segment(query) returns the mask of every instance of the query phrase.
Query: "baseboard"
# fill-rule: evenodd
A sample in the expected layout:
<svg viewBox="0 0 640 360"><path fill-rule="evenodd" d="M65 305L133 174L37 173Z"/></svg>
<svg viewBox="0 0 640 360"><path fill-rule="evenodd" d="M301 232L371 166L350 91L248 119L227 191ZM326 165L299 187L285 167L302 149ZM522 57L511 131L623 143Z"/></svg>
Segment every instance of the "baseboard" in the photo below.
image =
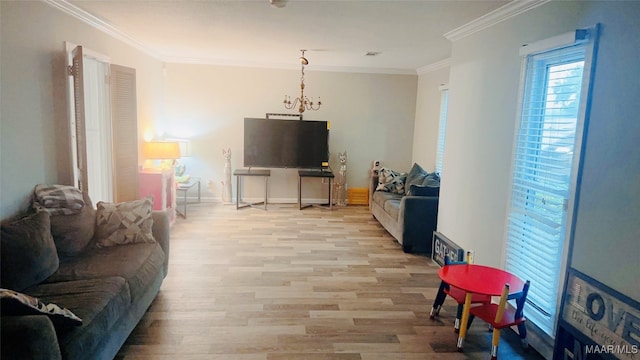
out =
<svg viewBox="0 0 640 360"><path fill-rule="evenodd" d="M268 204L298 204L298 199L296 198L267 198ZM234 197L231 202L224 202L221 197L217 196L212 197L201 197L201 203L220 203L235 204L236 198ZM307 198L303 199L303 203L322 204L327 204L327 198L325 197L323 198ZM244 202L252 202L250 203L260 202L264 200L264 198L254 197L246 197L241 200ZM192 197L187 197L187 201L189 205L196 204L198 200L196 196ZM178 202L179 207L183 202Z"/></svg>
<svg viewBox="0 0 640 360"><path fill-rule="evenodd" d="M528 345L534 349L547 360L551 360L553 358L553 354L554 344L555 340L538 327L531 321L526 322ZM526 313L526 304L525 306L525 315Z"/></svg>

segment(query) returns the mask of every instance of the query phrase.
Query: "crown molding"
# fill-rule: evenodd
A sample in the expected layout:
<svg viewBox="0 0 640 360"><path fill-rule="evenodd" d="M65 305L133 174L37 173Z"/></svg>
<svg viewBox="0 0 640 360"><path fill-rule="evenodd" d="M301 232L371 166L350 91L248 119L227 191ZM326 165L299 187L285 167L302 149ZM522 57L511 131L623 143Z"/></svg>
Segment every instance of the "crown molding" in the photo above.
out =
<svg viewBox="0 0 640 360"><path fill-rule="evenodd" d="M451 57L437 62L421 67L417 69L417 74L420 75L424 74L444 68L450 67L452 63Z"/></svg>
<svg viewBox="0 0 640 360"><path fill-rule="evenodd" d="M243 67L263 68L274 69L299 69L298 65L267 63L236 61L227 59L213 58L177 57L164 55L150 49L137 40L114 26L95 16L70 3L66 0L40 0L45 3L65 13L114 38L121 41L158 60L166 63L191 64ZM339 66L320 66L313 66L313 71L360 73L400 75L416 75L417 71L413 69L389 68L370 68Z"/></svg>
<svg viewBox="0 0 640 360"><path fill-rule="evenodd" d="M271 63L244 61L240 61L217 58L183 57L177 57L167 56L162 58L163 62L174 64L190 64L234 67L257 68L293 70L300 71L300 66L296 64ZM416 71L412 69L384 68L369 68L341 66L331 66L316 65L305 68L312 71L333 72L361 73L399 75L416 75Z"/></svg>
<svg viewBox="0 0 640 360"><path fill-rule="evenodd" d="M95 16L64 0L40 0L45 3L75 18L84 22L90 26L111 36L161 61L163 56L148 48L138 41L105 21Z"/></svg>
<svg viewBox="0 0 640 360"><path fill-rule="evenodd" d="M509 3L466 24L444 34L444 37L451 41L456 41L464 38L482 30L490 27L498 23L523 13L551 1L552 0L514 0Z"/></svg>

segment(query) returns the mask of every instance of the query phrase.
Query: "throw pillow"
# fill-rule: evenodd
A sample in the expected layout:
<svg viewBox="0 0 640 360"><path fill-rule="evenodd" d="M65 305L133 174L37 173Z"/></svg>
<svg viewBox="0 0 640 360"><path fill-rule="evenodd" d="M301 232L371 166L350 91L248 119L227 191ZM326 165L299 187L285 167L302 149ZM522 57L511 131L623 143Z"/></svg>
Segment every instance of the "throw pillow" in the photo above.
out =
<svg viewBox="0 0 640 360"><path fill-rule="evenodd" d="M82 325L82 319L69 310L61 307L54 303L43 303L40 299L18 292L6 289L0 289L0 307L2 315L18 316L27 315L38 315L43 314L49 316L55 327L65 327Z"/></svg>
<svg viewBox="0 0 640 360"><path fill-rule="evenodd" d="M439 195L439 191L440 187L439 186L435 187L426 185L418 185L412 184L410 188L410 194L414 196L421 196L438 197Z"/></svg>
<svg viewBox="0 0 640 360"><path fill-rule="evenodd" d="M427 175L421 185L425 186L438 187L440 186L440 176L436 173L435 172Z"/></svg>
<svg viewBox="0 0 640 360"><path fill-rule="evenodd" d="M88 195L84 195L84 200L85 204L78 214L66 215L51 215L51 231L59 256L73 256L79 254L86 248L93 238L96 225L96 212Z"/></svg>
<svg viewBox="0 0 640 360"><path fill-rule="evenodd" d="M59 268L59 260L56 248L50 230L50 217L47 212L41 211L19 219L6 222L0 225L0 281L2 286L20 291L30 286L40 283L54 273Z"/></svg>
<svg viewBox="0 0 640 360"><path fill-rule="evenodd" d="M412 167L407 176L405 187L406 191L407 191L407 195L415 195L411 191L412 185L421 185L426 177L430 174L421 167L421 166L416 163L414 163Z"/></svg>
<svg viewBox="0 0 640 360"><path fill-rule="evenodd" d="M107 203L101 201L97 203L97 212L96 243L98 247L108 247L116 245L139 243L155 243L152 233L152 202L150 198L115 204Z"/></svg>
<svg viewBox="0 0 640 360"><path fill-rule="evenodd" d="M379 172L379 178L378 185L376 189L378 191L382 191L394 193L404 195L405 191L405 182L407 175L390 169L385 168L381 168Z"/></svg>

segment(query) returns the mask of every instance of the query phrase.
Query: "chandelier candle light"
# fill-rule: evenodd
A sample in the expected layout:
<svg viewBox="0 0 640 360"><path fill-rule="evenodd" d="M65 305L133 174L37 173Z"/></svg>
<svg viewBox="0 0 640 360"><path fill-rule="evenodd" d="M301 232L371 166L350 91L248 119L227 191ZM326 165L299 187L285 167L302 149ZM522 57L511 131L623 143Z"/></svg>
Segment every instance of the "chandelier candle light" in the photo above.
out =
<svg viewBox="0 0 640 360"><path fill-rule="evenodd" d="M318 105L314 104L313 97L310 101L304 94L304 90L305 86L304 81L304 68L309 62L304 56L305 50L301 50L302 55L299 59L301 63L301 82L300 86L301 92L300 97L296 98L292 101L290 96L285 95L284 104L286 109L293 109L298 105L298 110L301 115L305 110L318 110L322 104L319 97L317 104Z"/></svg>

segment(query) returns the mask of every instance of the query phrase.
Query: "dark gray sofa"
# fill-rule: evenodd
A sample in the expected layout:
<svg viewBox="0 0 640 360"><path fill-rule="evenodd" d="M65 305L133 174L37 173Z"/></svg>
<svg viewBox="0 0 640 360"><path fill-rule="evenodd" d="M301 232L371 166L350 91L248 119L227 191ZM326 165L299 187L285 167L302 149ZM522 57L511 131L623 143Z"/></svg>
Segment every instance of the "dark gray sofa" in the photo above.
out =
<svg viewBox="0 0 640 360"><path fill-rule="evenodd" d="M129 335L138 323L158 293L163 280L167 276L170 245L169 218L167 213L154 211L150 214L153 220L152 233L156 243L133 243L101 248L89 245L81 251L68 256L63 244L57 243L59 259L56 271L42 281L16 291L38 298L44 303L52 303L69 310L82 319L82 325L62 326L50 315L32 314L16 315L3 313L0 323L2 342L1 359L113 359ZM6 231L3 227L3 236L11 231L20 233L20 229L10 229ZM95 217L83 215L86 222L95 221ZM6 259L3 255L3 271L9 271L5 265ZM3 238L3 250L10 247ZM3 287L8 287L3 274Z"/></svg>
<svg viewBox="0 0 640 360"><path fill-rule="evenodd" d="M436 185L433 173L428 180L429 173L423 170L418 164L414 164L411 170L403 181L402 190L396 192L376 190L380 185L378 172L371 175L369 187L369 205L371 213L380 223L401 245L404 252L411 253L421 253L430 254L432 250L432 236L437 226L437 220L439 196L439 176Z"/></svg>

